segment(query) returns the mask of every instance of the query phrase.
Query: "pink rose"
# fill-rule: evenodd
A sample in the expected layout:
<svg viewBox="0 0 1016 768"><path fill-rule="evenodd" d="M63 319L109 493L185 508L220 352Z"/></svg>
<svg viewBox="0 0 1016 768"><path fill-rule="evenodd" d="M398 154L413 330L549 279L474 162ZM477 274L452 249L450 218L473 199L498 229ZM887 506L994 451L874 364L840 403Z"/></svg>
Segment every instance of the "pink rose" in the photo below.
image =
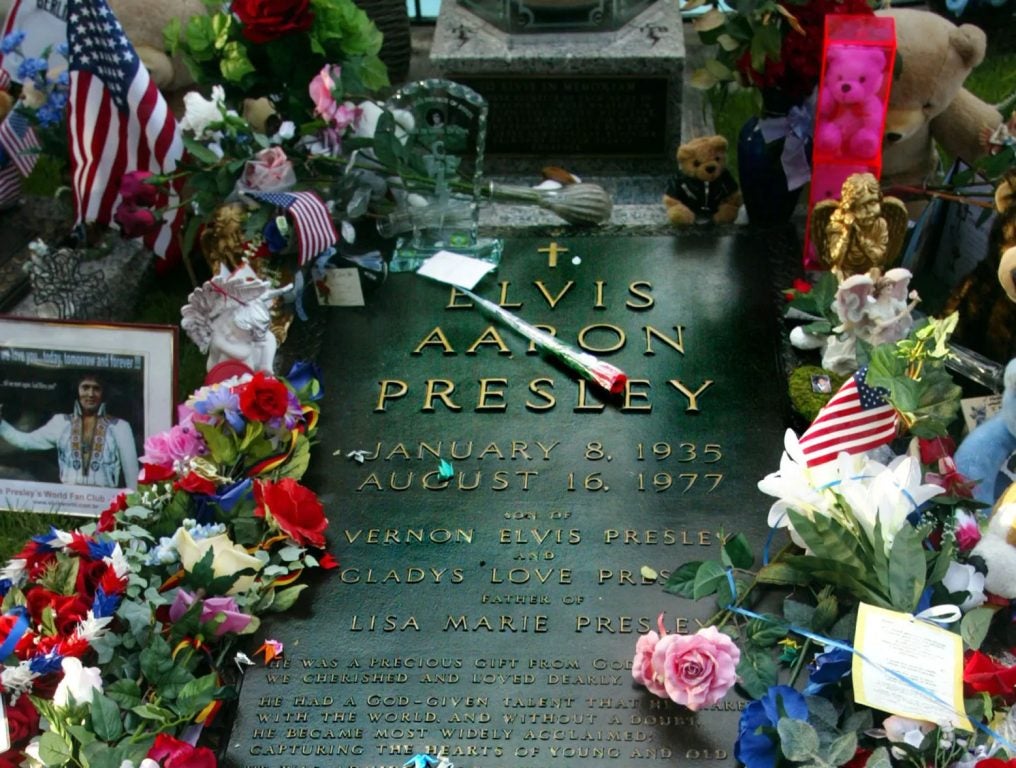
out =
<svg viewBox="0 0 1016 768"><path fill-rule="evenodd" d="M657 674L662 673L666 695L674 701L693 711L709 706L720 700L736 682L736 667L740 659L740 651L731 639L711 626L699 630L695 635L669 635L661 639L657 644L652 657L652 665Z"/></svg>
<svg viewBox="0 0 1016 768"><path fill-rule="evenodd" d="M659 634L654 631L650 631L638 639L632 668L632 675L635 682L646 687L653 694L662 697L666 697L667 693L663 683L663 677L653 665L653 655L661 637L667 636L663 623L664 614L662 612L658 618Z"/></svg>
<svg viewBox="0 0 1016 768"><path fill-rule="evenodd" d="M297 179L291 163L283 150L279 147L270 147L259 152L254 159L246 162L240 181L240 187L246 191L273 192L281 191L289 188L295 184Z"/></svg>
<svg viewBox="0 0 1016 768"><path fill-rule="evenodd" d="M142 207L153 207L158 203L159 191L149 180L154 176L150 171L142 170L126 173L121 177L120 186L120 194L124 201Z"/></svg>
<svg viewBox="0 0 1016 768"><path fill-rule="evenodd" d="M151 232L159 225L156 215L149 209L139 207L133 203L121 201L114 214L114 221L119 225L122 235L129 239L142 236Z"/></svg>
<svg viewBox="0 0 1016 768"><path fill-rule="evenodd" d="M182 461L206 454L208 450L203 438L188 420L172 427L170 430L159 433L146 438L144 445L145 453L140 459L141 463L166 468L172 468L177 461Z"/></svg>

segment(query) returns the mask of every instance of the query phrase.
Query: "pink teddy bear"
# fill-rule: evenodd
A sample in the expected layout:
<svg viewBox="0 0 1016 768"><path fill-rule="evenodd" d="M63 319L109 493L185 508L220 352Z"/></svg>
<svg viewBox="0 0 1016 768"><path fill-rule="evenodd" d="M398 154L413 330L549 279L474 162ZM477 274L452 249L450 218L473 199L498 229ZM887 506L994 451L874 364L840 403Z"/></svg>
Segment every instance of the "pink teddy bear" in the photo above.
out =
<svg viewBox="0 0 1016 768"><path fill-rule="evenodd" d="M881 136L884 117L884 104L881 94L887 60L884 52L877 48L863 46L835 45L829 47L826 70L819 102L819 115L822 121L815 135L816 148L819 152L866 160L875 156L881 144Z"/></svg>

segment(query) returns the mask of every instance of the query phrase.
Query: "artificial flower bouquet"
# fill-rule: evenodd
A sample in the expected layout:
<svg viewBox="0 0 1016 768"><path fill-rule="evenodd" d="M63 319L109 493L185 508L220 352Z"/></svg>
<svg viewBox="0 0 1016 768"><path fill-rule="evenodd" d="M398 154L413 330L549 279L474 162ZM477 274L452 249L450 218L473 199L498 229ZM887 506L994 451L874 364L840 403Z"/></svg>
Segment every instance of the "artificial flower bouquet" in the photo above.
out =
<svg viewBox="0 0 1016 768"><path fill-rule="evenodd" d="M896 766L994 768L1016 759L1012 707L1016 697L1013 567L1016 555L1005 541L1016 505L1004 506L991 516L971 496L972 483L958 472L952 457L955 444L945 431L957 409L959 392L945 370L947 321L931 321L899 342L874 346L867 369L829 402L846 414L842 392L864 384L861 397L881 396L894 414L896 439L860 452L850 444L862 441L864 430L856 429L837 436L835 422L819 418L800 438L788 430L779 469L761 480L758 489L775 498L767 519L773 534L759 553L742 534L726 536L718 559L683 563L668 579L665 590L689 599L714 599L718 612L694 635L665 634L651 631L637 641L632 677L654 694L695 710L713 705L736 686L752 700L742 713L734 754L748 768L800 765L882 768ZM939 624L962 639L963 713L976 727L970 734L934 717L918 720L878 711L855 700L851 677L871 661L852 646L861 603ZM815 461L815 423L833 443L828 461ZM922 688L902 670L888 670L913 692ZM791 538L781 549L775 534L784 529ZM929 711L941 703L927 698Z"/></svg>
<svg viewBox="0 0 1016 768"><path fill-rule="evenodd" d="M0 757L0 766L89 766L93 768L212 768L217 764L211 749L194 746L201 730L235 694L235 677L251 660L236 651L236 640L257 631L260 614L290 609L306 585L296 583L309 569L336 565L324 549L327 523L320 500L298 481L306 468L317 419L320 385L313 367L297 364L285 380L260 373L200 388L182 405L178 426L146 440L138 490L121 495L96 523L73 533L53 530L30 541L0 573L4 615L0 622L0 642L6 662L0 677L4 707L11 726L11 749ZM265 641L265 658L280 652L274 641Z"/></svg>

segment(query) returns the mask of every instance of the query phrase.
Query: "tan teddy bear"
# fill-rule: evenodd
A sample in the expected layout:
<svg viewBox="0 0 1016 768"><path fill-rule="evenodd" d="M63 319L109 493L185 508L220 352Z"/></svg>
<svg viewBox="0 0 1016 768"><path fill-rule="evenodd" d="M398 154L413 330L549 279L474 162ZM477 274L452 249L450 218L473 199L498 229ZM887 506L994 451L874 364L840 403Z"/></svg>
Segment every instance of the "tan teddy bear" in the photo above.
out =
<svg viewBox="0 0 1016 768"><path fill-rule="evenodd" d="M891 86L883 152L883 182L891 184L920 184L932 177L938 164L933 141L938 142L951 155L972 163L985 152L979 138L985 128L993 128L1001 122L1001 115L994 107L982 101L963 88L964 80L985 57L986 41L984 32L971 24L955 25L933 12L914 9L892 9L878 13L895 19L898 54L901 65Z"/></svg>
<svg viewBox="0 0 1016 768"><path fill-rule="evenodd" d="M727 140L721 136L715 135L693 139L678 148L676 155L679 168L678 173L668 181L663 200L669 221L676 225L691 225L698 219L710 219L716 223L729 223L735 221L742 199L741 194L733 177L726 166Z"/></svg>
<svg viewBox="0 0 1016 768"><path fill-rule="evenodd" d="M120 22L143 63L148 69L155 84L165 93L169 94L186 88L195 82L179 57L171 57L166 53L163 35L164 28L174 19L179 19L184 28L190 16L208 13L204 0L124 0L109 0L109 6Z"/></svg>

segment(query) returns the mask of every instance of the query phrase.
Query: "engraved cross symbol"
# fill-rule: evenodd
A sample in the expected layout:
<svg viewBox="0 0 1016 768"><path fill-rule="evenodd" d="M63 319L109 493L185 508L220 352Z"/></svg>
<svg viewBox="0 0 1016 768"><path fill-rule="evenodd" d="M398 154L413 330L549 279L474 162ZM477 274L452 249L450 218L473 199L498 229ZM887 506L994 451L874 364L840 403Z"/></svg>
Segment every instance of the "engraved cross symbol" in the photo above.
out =
<svg viewBox="0 0 1016 768"><path fill-rule="evenodd" d="M558 255L563 254L568 252L568 248L557 245L556 241L552 241L548 246L537 248L538 252L548 254L548 268L556 268L558 261Z"/></svg>

